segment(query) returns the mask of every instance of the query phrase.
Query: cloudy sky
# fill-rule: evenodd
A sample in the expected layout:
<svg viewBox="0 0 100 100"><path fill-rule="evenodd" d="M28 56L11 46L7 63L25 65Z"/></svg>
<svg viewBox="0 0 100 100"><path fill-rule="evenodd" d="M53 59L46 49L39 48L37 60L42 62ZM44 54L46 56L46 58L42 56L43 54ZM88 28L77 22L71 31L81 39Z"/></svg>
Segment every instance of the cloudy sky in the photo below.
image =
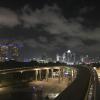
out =
<svg viewBox="0 0 100 100"><path fill-rule="evenodd" d="M5 42L13 42L22 45L21 49L23 49L22 55L25 57L39 56L43 54L47 54L49 56L53 56L53 57L58 53L62 54L64 52L69 49L74 52L81 55L89 54L91 56L100 56L100 13L99 8L100 10L99 3L95 0L0 0L0 42L1 44Z"/></svg>

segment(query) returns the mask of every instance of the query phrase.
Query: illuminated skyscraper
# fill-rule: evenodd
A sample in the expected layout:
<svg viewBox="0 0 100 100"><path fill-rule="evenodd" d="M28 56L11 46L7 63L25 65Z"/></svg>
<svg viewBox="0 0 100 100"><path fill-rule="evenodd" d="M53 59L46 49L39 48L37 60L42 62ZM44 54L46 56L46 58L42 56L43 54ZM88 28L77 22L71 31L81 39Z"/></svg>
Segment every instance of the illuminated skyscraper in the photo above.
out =
<svg viewBox="0 0 100 100"><path fill-rule="evenodd" d="M8 46L2 45L4 46L0 46L0 61L5 61L8 55Z"/></svg>
<svg viewBox="0 0 100 100"><path fill-rule="evenodd" d="M60 57L58 53L56 56L56 61L59 62L60 61Z"/></svg>
<svg viewBox="0 0 100 100"><path fill-rule="evenodd" d="M68 50L66 56L66 63L70 65L73 65L75 62L75 53L72 53L71 50Z"/></svg>
<svg viewBox="0 0 100 100"><path fill-rule="evenodd" d="M10 55L11 59L16 60L18 60L19 54L19 48L16 46L11 46L10 49Z"/></svg>
<svg viewBox="0 0 100 100"><path fill-rule="evenodd" d="M72 54L70 50L68 50L66 56L67 63L70 63L71 62Z"/></svg>
<svg viewBox="0 0 100 100"><path fill-rule="evenodd" d="M66 60L66 53L63 53L62 58L62 62L64 62L65 64Z"/></svg>
<svg viewBox="0 0 100 100"><path fill-rule="evenodd" d="M19 51L20 51L18 46L11 44L7 45L4 44L0 45L0 61L3 62L7 60L13 59L14 60L18 60L19 55Z"/></svg>

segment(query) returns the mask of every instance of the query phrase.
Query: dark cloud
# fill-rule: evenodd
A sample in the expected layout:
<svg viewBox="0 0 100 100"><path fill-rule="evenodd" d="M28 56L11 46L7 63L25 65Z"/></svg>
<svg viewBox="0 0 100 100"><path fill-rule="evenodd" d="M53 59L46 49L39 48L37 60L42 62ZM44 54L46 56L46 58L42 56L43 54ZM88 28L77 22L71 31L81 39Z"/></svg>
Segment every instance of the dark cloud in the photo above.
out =
<svg viewBox="0 0 100 100"><path fill-rule="evenodd" d="M62 51L66 49L71 49L74 51L79 51L85 52L85 51L93 53L94 52L99 52L100 48L99 46L100 42L100 26L96 27L92 29L88 27L87 27L82 23L85 23L86 19L83 15L84 14L88 14L86 13L91 12L94 10L94 6L93 8L83 7L79 10L79 15L76 17L71 17L69 18L65 17L60 7L55 4L51 6L46 5L40 9L41 8L37 8L33 10L29 5L27 5L20 9L20 13L11 9L5 8L0 8L0 30L1 28L0 35L2 37L11 38L11 37L15 39L13 42L25 45L29 47L30 49L35 50L34 53L37 52L38 54L39 50L42 52L53 53L58 51L58 52Z"/></svg>
<svg viewBox="0 0 100 100"><path fill-rule="evenodd" d="M20 23L20 22L16 13L17 12L12 11L11 9L5 8L0 8L0 27L5 26L9 27L13 27L19 25Z"/></svg>

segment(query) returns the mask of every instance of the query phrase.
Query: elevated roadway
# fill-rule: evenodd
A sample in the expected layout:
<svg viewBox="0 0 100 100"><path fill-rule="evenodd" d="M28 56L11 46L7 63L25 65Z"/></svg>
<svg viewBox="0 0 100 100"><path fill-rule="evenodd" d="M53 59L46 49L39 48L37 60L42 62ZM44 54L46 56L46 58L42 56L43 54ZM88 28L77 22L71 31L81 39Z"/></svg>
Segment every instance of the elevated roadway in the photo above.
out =
<svg viewBox="0 0 100 100"><path fill-rule="evenodd" d="M72 84L61 93L55 100L100 100L99 96L100 98L99 93L100 93L98 87L99 86L97 77L95 71L94 72L93 68L89 67L81 66L76 68L78 69L78 73L77 71L77 77Z"/></svg>

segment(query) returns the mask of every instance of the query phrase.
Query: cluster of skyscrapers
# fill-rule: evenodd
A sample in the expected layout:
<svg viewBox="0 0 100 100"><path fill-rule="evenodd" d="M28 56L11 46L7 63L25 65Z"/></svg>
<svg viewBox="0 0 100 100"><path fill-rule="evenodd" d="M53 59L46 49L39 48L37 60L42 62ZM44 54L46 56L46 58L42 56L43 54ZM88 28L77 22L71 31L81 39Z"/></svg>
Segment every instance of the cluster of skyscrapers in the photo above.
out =
<svg viewBox="0 0 100 100"><path fill-rule="evenodd" d="M68 65L73 65L75 62L76 58L75 57L75 53L71 52L71 50L68 50L64 52L61 56L58 54L56 56L56 60L57 62L66 63Z"/></svg>
<svg viewBox="0 0 100 100"><path fill-rule="evenodd" d="M3 44L1 45L0 46L0 62L2 62L13 59L13 60L17 60L17 59L19 55L19 49L17 45L13 44L9 44L5 45L7 44Z"/></svg>
<svg viewBox="0 0 100 100"><path fill-rule="evenodd" d="M81 64L87 64L96 63L100 63L100 57L91 57L88 55L80 56L82 55L79 56L74 53L70 50L65 51L62 55L57 54L56 56L56 60L57 62L66 63L68 65Z"/></svg>

